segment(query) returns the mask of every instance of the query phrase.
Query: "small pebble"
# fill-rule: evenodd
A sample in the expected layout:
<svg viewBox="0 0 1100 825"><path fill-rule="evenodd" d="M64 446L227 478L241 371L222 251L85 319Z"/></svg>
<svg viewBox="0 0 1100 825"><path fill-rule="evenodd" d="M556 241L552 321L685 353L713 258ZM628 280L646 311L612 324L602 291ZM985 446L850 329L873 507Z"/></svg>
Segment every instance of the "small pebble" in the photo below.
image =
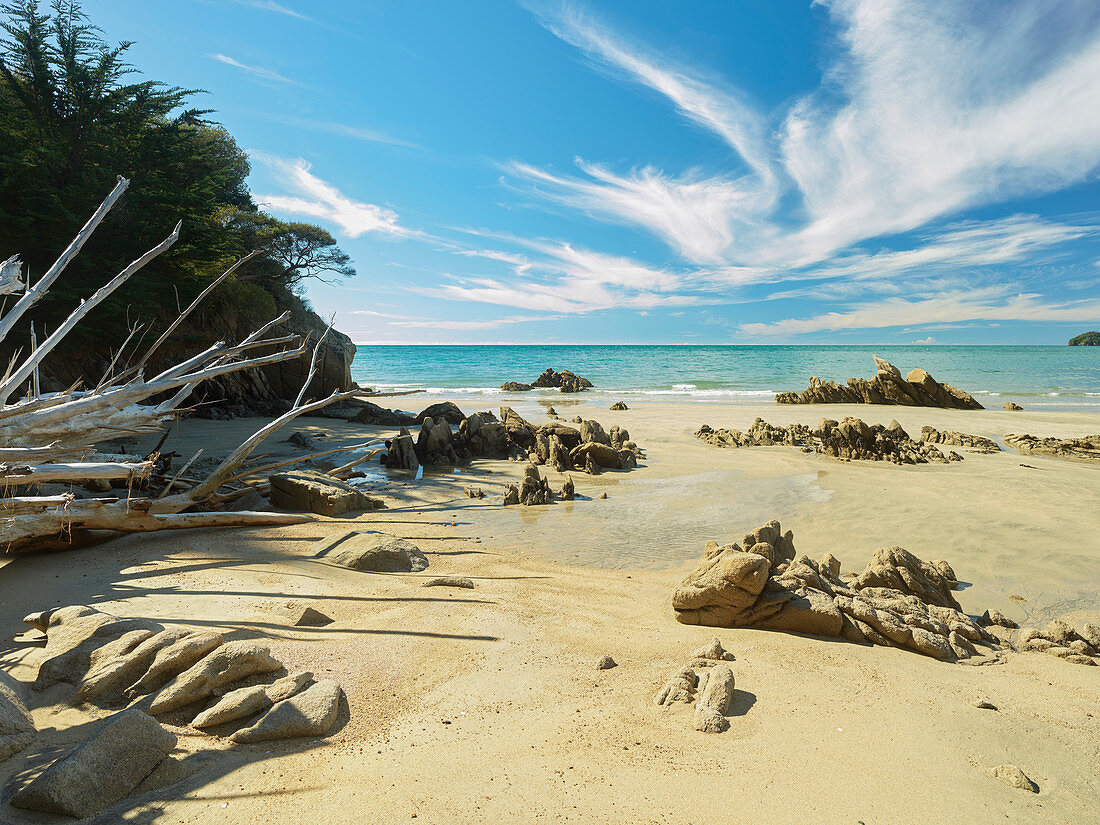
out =
<svg viewBox="0 0 1100 825"><path fill-rule="evenodd" d="M618 665L610 655L604 655L596 662L596 670L605 670L613 668Z"/></svg>
<svg viewBox="0 0 1100 825"><path fill-rule="evenodd" d="M979 709L984 709L998 711L999 709L996 705L986 700L977 699L973 702L974 706Z"/></svg>

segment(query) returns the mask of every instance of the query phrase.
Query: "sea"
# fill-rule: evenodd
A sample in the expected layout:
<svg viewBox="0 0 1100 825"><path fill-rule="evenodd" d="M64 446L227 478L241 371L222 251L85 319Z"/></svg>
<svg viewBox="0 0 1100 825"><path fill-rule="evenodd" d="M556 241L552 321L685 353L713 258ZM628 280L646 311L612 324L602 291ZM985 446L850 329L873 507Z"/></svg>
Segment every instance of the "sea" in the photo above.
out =
<svg viewBox="0 0 1100 825"><path fill-rule="evenodd" d="M737 403L763 403L780 391L805 389L811 376L842 382L849 377L872 377L876 371L872 354L887 359L904 373L921 366L935 378L969 392L986 407L998 407L1009 399L1025 407L1100 412L1100 347L1038 346L956 346L934 345L883 346L847 345L674 346L648 345L360 345L352 366L353 379L380 392L421 391L427 395L507 396L498 387L508 381L530 383L545 369L569 370L592 381L594 393L630 403L682 401ZM534 391L556 395L557 390Z"/></svg>

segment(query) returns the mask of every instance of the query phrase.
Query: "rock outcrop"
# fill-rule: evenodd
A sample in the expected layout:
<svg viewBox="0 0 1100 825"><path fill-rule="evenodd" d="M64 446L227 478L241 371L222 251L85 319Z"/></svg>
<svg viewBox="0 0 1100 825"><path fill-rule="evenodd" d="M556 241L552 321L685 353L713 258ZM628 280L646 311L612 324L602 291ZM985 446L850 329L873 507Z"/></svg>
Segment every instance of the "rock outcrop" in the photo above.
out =
<svg viewBox="0 0 1100 825"><path fill-rule="evenodd" d="M974 410L983 409L982 405L969 394L950 385L937 383L928 372L919 368L913 369L903 379L899 370L888 362L874 356L878 372L873 379L849 378L844 386L831 381L823 382L818 377L812 377L808 388L801 393L781 392L776 395L776 403L789 404L876 404L933 407Z"/></svg>
<svg viewBox="0 0 1100 825"><path fill-rule="evenodd" d="M1005 443L1025 455L1042 455L1081 461L1100 461L1100 434L1064 439L1039 437L1028 434L1005 434Z"/></svg>
<svg viewBox="0 0 1100 825"><path fill-rule="evenodd" d="M351 512L381 509L384 505L380 500L368 496L347 482L317 471L298 469L271 475L269 479L271 504L279 508L299 512L307 512L330 516L336 516Z"/></svg>
<svg viewBox="0 0 1100 825"><path fill-rule="evenodd" d="M0 762L21 751L35 739L36 729L34 723L23 701L11 687L0 680Z"/></svg>
<svg viewBox="0 0 1100 825"><path fill-rule="evenodd" d="M775 520L745 536L740 544L707 543L704 560L673 593L672 602L678 622L719 627L750 627L790 631L908 649L943 660L955 660L987 655L1004 644L961 611L950 590L958 581L947 562L924 562L901 548L879 549L863 573L841 579L835 557L819 561L795 553L792 533L783 531ZM989 649L980 655L978 645Z"/></svg>
<svg viewBox="0 0 1100 825"><path fill-rule="evenodd" d="M406 539L352 532L337 545L324 557L327 561L350 569L365 572L402 573L421 572L429 566L429 561L416 545Z"/></svg>
<svg viewBox="0 0 1100 825"><path fill-rule="evenodd" d="M1043 652L1076 664L1096 666L1100 663L1097 658L1100 653L1100 628L1092 624L1085 624L1080 633L1067 621L1060 619L1050 622L1044 629L1030 628L1021 631L1018 641L1021 650Z"/></svg>
<svg viewBox="0 0 1100 825"><path fill-rule="evenodd" d="M622 400L615 402L609 406L609 410L614 411L626 411L630 408Z"/></svg>
<svg viewBox="0 0 1100 825"><path fill-rule="evenodd" d="M714 446L735 448L742 447L782 445L799 447L805 452L813 452L845 460L866 460L887 461L897 464L945 463L963 459L958 453L951 451L946 455L930 440L914 441L897 421L892 420L889 425L868 425L858 418L846 417L842 422L823 418L814 430L802 424L793 424L786 427L771 425L758 417L746 433L738 430L714 429L705 424L695 433L696 437ZM980 437L957 433L941 433L926 427L930 438L953 437L957 440L945 443L970 443L981 445L981 451L989 451L984 446L986 441L996 449L996 444Z"/></svg>
<svg viewBox="0 0 1100 825"><path fill-rule="evenodd" d="M501 391L514 392L520 392L538 388L556 388L565 393L577 393L594 386L589 380L566 370L559 372L548 367L535 381L529 384L514 382L507 382L500 387Z"/></svg>
<svg viewBox="0 0 1100 825"><path fill-rule="evenodd" d="M920 441L927 443L944 444L944 445L965 447L977 452L988 453L1000 452L1000 448L994 440L985 437L953 431L940 431L925 425L921 430Z"/></svg>

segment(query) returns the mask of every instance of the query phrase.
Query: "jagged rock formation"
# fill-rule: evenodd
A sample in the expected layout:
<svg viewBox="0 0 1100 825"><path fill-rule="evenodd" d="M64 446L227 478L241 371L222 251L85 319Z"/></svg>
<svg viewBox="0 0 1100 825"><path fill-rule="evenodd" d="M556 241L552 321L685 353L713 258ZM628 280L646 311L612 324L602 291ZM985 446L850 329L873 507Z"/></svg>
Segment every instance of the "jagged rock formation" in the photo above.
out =
<svg viewBox="0 0 1100 825"><path fill-rule="evenodd" d="M809 387L801 393L781 392L776 395L777 404L829 404L834 403L918 406L976 410L985 408L967 393L948 384L939 384L924 369L914 368L904 379L896 367L874 355L878 373L873 379L849 378L844 386L831 381L823 382L816 377L811 377Z"/></svg>
<svg viewBox="0 0 1100 825"><path fill-rule="evenodd" d="M1097 666L1100 653L1100 627L1093 624L1084 624L1080 633L1064 620L1053 620L1042 630L1031 628L1021 631L1018 642L1021 650L1043 652L1077 664Z"/></svg>
<svg viewBox="0 0 1100 825"><path fill-rule="evenodd" d="M978 452L988 453L999 452L1000 448L994 440L985 437L953 431L940 431L925 425L921 430L920 442L933 443L954 446L966 447Z"/></svg>
<svg viewBox="0 0 1100 825"><path fill-rule="evenodd" d="M514 382L507 382L500 387L501 391L520 392L538 388L556 388L565 393L577 393L594 386L589 380L566 370L559 372L548 367L533 383L529 384Z"/></svg>
<svg viewBox="0 0 1100 825"><path fill-rule="evenodd" d="M1067 439L1043 438L1026 434L1005 434L1005 442L1023 455L1042 455L1076 460L1093 461L1100 461L1100 434Z"/></svg>
<svg viewBox="0 0 1100 825"><path fill-rule="evenodd" d="M839 563L831 557L818 561L796 554L791 531L784 533L775 520L743 537L741 545L707 543L704 560L673 593L672 602L678 622L719 627L752 627L790 631L908 649L943 660L969 659L979 654L978 644L994 651L1003 644L963 612L951 592L958 582L947 562L925 562L899 547L878 550L862 574L841 578Z"/></svg>
<svg viewBox="0 0 1100 825"><path fill-rule="evenodd" d="M1021 411L1024 409L1013 401L1007 401L1004 406L1004 410L1009 411Z"/></svg>
<svg viewBox="0 0 1100 825"><path fill-rule="evenodd" d="M930 441L914 441L896 420L892 420L888 426L867 424L857 418L847 417L841 422L822 418L815 430L798 423L786 427L771 425L757 417L747 432L724 429L715 430L705 424L695 433L696 437L714 446L735 448L740 447L781 445L801 447L804 452L814 452L846 460L868 460L887 461L897 464L945 463L963 458L951 450L946 456ZM957 433L941 434L926 427L937 437L944 435L975 443L988 441L980 437Z"/></svg>
<svg viewBox="0 0 1100 825"><path fill-rule="evenodd" d="M620 400L610 405L609 409L612 411L626 411L630 408L624 402Z"/></svg>
<svg viewBox="0 0 1100 825"><path fill-rule="evenodd" d="M476 458L511 458L539 465L548 465L563 473L574 469L598 472L603 469L632 469L645 455L625 429L614 425L609 433L596 421L581 421L579 429L554 420L537 427L524 419L509 407L501 407L499 420L489 411L461 417L456 429L446 420L422 415L420 432L415 438L403 427L397 437L386 442L388 451L381 460L386 467L415 470L420 466L435 467L461 466ZM455 406L450 413L452 421L463 413Z"/></svg>

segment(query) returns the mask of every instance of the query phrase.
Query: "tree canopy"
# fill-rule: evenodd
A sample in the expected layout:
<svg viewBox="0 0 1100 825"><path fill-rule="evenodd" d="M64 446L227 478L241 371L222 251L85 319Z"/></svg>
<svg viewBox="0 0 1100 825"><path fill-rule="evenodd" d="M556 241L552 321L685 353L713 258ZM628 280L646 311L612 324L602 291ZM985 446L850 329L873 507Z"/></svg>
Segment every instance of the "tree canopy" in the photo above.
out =
<svg viewBox="0 0 1100 825"><path fill-rule="evenodd" d="M44 273L111 189L118 174L131 179L129 191L31 316L48 329L126 264L165 237L178 220L183 222L180 241L95 311L101 320L97 340L111 345L126 334L128 324L138 317L154 321L190 299L241 255L257 248L264 251L240 271L237 285L226 287L235 300L259 304L282 303L304 278L355 275L349 259L326 230L310 224L283 222L258 211L247 188L248 158L229 133L190 102L202 92L144 79L124 60L131 42L110 45L75 0L55 0L46 12L38 0L15 0L0 7L0 259L19 252L33 278Z"/></svg>

